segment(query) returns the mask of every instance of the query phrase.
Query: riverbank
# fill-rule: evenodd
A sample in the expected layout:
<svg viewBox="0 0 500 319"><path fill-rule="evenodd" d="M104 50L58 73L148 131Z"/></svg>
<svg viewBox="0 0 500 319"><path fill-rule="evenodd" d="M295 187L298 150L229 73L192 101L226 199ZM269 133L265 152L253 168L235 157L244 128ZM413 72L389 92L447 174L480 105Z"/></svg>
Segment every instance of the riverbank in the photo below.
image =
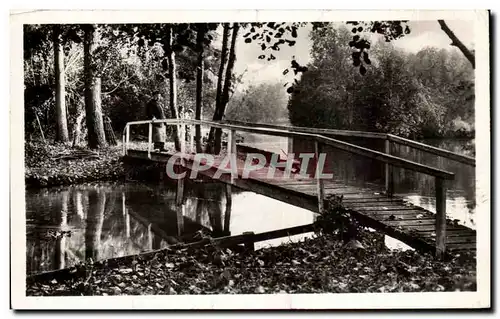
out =
<svg viewBox="0 0 500 319"><path fill-rule="evenodd" d="M121 258L119 264L113 267L107 265L116 263L99 263L83 265L68 278L50 278L45 281L27 280L27 296L128 295L173 294L185 294L322 293L459 291L476 291L476 262L474 257L456 255L447 262L436 261L431 255L422 255L412 250L402 251L389 250L382 244L383 236L363 230L360 241L364 248L354 248L328 235L319 235L315 238L254 251L237 252L211 245L200 248L188 248L176 251L165 249L154 254L150 253L136 258Z"/></svg>
<svg viewBox="0 0 500 319"><path fill-rule="evenodd" d="M94 152L84 148L72 147L59 143L44 144L40 142L25 142L25 179L26 187L47 187L74 184L97 181L103 181L124 180L126 176L126 171L123 163L120 158L122 150L120 146L110 146Z"/></svg>

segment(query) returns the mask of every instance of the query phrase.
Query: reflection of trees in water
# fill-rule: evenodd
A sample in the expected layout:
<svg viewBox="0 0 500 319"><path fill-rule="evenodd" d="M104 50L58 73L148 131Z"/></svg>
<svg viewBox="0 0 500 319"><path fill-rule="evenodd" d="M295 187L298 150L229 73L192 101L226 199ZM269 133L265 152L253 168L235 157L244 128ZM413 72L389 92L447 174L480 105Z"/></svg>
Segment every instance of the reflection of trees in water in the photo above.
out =
<svg viewBox="0 0 500 319"><path fill-rule="evenodd" d="M61 235L56 238L55 251L55 259L54 263L56 268L59 269L65 268L66 262L66 235ZM57 217L58 217L56 222L58 223L61 230L65 229L67 225L68 206L69 194L68 190L61 192L60 213Z"/></svg>
<svg viewBox="0 0 500 319"><path fill-rule="evenodd" d="M90 191L88 196L89 202L89 207L86 221L85 234L85 258L87 259L92 258L92 260L98 260L99 258L100 246L103 222L104 222L104 217L106 198L104 190L97 188L94 190Z"/></svg>
<svg viewBox="0 0 500 319"><path fill-rule="evenodd" d="M151 249L158 249L166 246L165 234L176 235L175 191L168 186L154 185L119 185L103 186L81 185L34 192L27 197L27 210L30 223L45 226L28 228L44 235L27 235L27 269L29 273L51 270L63 267L69 267L80 261L90 258L95 260L137 253ZM226 185L210 183L187 188L186 197L185 229L183 235L184 240L190 241L193 234L202 229L210 232L212 236L218 236L223 233L223 222ZM71 237L57 239L52 237L46 227L50 225L52 229L71 228Z"/></svg>
<svg viewBox="0 0 500 319"><path fill-rule="evenodd" d="M224 228L223 223L224 217L228 217L224 223L229 223L229 216L225 216L229 206L229 212L230 210L231 200L228 201L226 197L227 192L227 188L226 184L220 183L204 183L192 186L187 192L186 205L186 215L197 222L199 224L208 227L212 230L211 236L215 237L222 236L229 232L228 227Z"/></svg>

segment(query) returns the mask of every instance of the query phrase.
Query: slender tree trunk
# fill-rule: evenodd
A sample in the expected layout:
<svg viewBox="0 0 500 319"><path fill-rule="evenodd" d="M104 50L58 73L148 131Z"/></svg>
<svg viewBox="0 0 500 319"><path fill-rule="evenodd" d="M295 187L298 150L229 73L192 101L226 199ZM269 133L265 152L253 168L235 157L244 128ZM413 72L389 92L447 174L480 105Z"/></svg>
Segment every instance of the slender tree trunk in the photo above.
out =
<svg viewBox="0 0 500 319"><path fill-rule="evenodd" d="M64 143L68 143L69 139L65 101L65 82L64 59L64 53L61 41L60 28L57 24L53 28L53 36L54 58L55 81L56 87L56 95L55 99L57 132L56 140Z"/></svg>
<svg viewBox="0 0 500 319"><path fill-rule="evenodd" d="M217 113L220 108L220 103L223 89L224 81L224 74L226 67L226 62L228 54L228 46L230 34L230 23L225 23L223 29L223 38L221 56L220 66L219 68L217 85L216 98L215 112L213 118L214 119L218 117ZM209 153L213 153L214 146L214 142L215 128L211 128L209 134L206 152Z"/></svg>
<svg viewBox="0 0 500 319"><path fill-rule="evenodd" d="M174 119L179 119L179 114L177 104L177 94L176 73L176 69L175 54L172 48L173 46L173 32L172 27L167 27L167 42L165 45L165 50L167 54L168 61L170 93L170 110L171 114ZM179 133L178 126L174 125L173 128L174 142L176 150L180 152L180 137Z"/></svg>
<svg viewBox="0 0 500 319"><path fill-rule="evenodd" d="M94 67L92 61L93 59L92 54L95 38L95 28L92 24L85 27L84 46L84 64L85 86L85 101L88 144L91 149L94 149L106 146L106 144L101 107L101 82L100 78L96 77Z"/></svg>
<svg viewBox="0 0 500 319"><path fill-rule="evenodd" d="M197 76L196 83L197 81L196 101L195 120L201 120L203 104L202 105L203 93L203 87L204 65L204 40L206 31L204 25L198 25L197 38L198 61L197 66ZM196 125L195 130L195 134L196 152L202 152L201 135L201 125Z"/></svg>
<svg viewBox="0 0 500 319"><path fill-rule="evenodd" d="M218 121L222 120L224 115L225 109L229 100L229 92L231 88L232 84L232 78L234 66L236 59L235 48L239 27L239 23L233 23L233 30L229 55L228 63L225 77L224 86L221 98L219 108L219 112L214 113L214 120ZM222 131L219 127L215 132L214 149L214 154L219 154L221 149L221 141ZM215 114L217 116L215 119Z"/></svg>

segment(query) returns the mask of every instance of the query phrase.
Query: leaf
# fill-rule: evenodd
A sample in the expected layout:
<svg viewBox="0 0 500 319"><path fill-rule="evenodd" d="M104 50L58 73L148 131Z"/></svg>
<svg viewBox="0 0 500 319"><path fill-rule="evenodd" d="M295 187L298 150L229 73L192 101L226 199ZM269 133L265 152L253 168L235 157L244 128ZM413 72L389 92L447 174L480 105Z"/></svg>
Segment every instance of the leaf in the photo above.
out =
<svg viewBox="0 0 500 319"><path fill-rule="evenodd" d="M256 289L255 287L255 293L258 294L264 294L265 292L265 291L264 287L260 286L259 285Z"/></svg>
<svg viewBox="0 0 500 319"><path fill-rule="evenodd" d="M111 287L111 291L114 295L118 295L122 293L122 290L118 287L114 286L116 287Z"/></svg>
<svg viewBox="0 0 500 319"><path fill-rule="evenodd" d="M168 292L168 294L172 295L176 295L177 293L175 289L171 287L169 287Z"/></svg>
<svg viewBox="0 0 500 319"><path fill-rule="evenodd" d="M259 55L258 59L264 59L265 57L265 55Z"/></svg>
<svg viewBox="0 0 500 319"><path fill-rule="evenodd" d="M120 274L128 274L134 271L130 268L123 268L125 269L120 269L118 270Z"/></svg>
<svg viewBox="0 0 500 319"><path fill-rule="evenodd" d="M359 69L361 75L365 75L367 71L365 67L362 65L361 65ZM387 209L386 207L385 209Z"/></svg>
<svg viewBox="0 0 500 319"><path fill-rule="evenodd" d="M371 60L370 60L367 52L363 52L363 59L366 64L371 64Z"/></svg>
<svg viewBox="0 0 500 319"><path fill-rule="evenodd" d="M352 239L354 240L350 240L346 245L347 248L352 249L365 249L365 248L358 240Z"/></svg>
<svg viewBox="0 0 500 319"><path fill-rule="evenodd" d="M245 41L245 43L251 43L252 41L252 39L250 38L246 38Z"/></svg>

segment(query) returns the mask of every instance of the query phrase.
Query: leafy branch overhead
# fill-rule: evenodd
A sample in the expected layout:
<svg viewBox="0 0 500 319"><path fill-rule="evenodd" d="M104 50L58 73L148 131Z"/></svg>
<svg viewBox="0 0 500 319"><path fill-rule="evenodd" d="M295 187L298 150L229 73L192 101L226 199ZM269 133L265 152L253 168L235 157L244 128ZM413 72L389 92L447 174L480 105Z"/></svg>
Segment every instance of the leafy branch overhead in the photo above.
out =
<svg viewBox="0 0 500 319"><path fill-rule="evenodd" d="M370 65L371 63L368 51L371 45L370 41L362 37L364 31L365 32L383 35L387 43L398 39L411 32L408 24L407 26L408 21L404 21L376 21L368 22L348 21L345 23L354 27L350 30L354 34L352 39L349 43L349 45L354 51L352 54L353 65L359 68L360 75L365 75L367 71L365 65Z"/></svg>
<svg viewBox="0 0 500 319"><path fill-rule="evenodd" d="M276 59L274 53L279 50L283 45L293 47L297 42L298 32L300 28L305 27L309 23L301 22L288 23L284 22L279 23L271 22L266 23L251 23L246 25L247 31L244 35L244 42L248 44L255 43L260 47L262 53L258 58L263 60L272 61ZM365 75L367 71L366 66L371 64L368 51L371 45L369 40L363 37L363 33L374 33L383 35L387 42L398 39L410 33L410 29L406 21L375 21L369 22L347 21L346 24L353 26L352 30L353 36L348 45L354 50L351 55L354 66L358 68L361 75ZM283 75L288 74L292 70L295 75L308 71L307 66L300 64L293 56L291 62L291 66L283 71ZM315 31L332 26L330 22L312 22L312 30ZM287 88L288 93L293 93L293 85Z"/></svg>

